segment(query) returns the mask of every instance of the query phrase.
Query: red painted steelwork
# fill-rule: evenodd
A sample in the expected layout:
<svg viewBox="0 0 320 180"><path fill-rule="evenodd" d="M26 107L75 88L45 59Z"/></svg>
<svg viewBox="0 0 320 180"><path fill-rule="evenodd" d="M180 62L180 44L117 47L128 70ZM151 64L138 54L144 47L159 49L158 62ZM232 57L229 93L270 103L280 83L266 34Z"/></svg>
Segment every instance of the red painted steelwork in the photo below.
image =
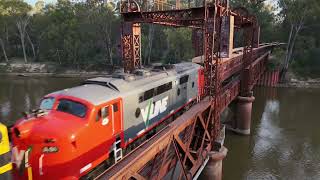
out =
<svg viewBox="0 0 320 180"><path fill-rule="evenodd" d="M162 179L166 177L173 179L181 178L190 179L195 175L207 156L209 151L214 150L217 138L220 134L220 113L241 93L242 96L249 96L253 87L265 71L269 53L273 47L279 44L264 44L259 47L259 38L260 30L255 17L250 15L246 9L242 8L230 9L228 0L218 0L211 2L207 1L203 1L202 7L194 7L186 9L181 9L180 1L176 2L175 9L171 9L147 12L140 9L149 9L144 7L140 8L130 8L130 5L121 13L125 23L151 23L174 27L187 27L194 28L193 33L194 46L197 55L203 55L204 72L199 72L199 87L203 87L200 92L204 91L204 96L208 96L192 108L170 124L164 129L129 154L121 161L113 166L102 174L98 179ZM244 47L237 52L226 59L220 57L221 46L222 40L227 41L226 37L221 38L223 25L223 18L234 16L234 28L244 28ZM133 43L132 37L132 33L127 34L123 32L123 52L125 71L132 71L139 67L137 63L140 56L133 55L135 47L140 47ZM125 5L131 4L139 4L139 1L130 1Z"/></svg>
<svg viewBox="0 0 320 180"><path fill-rule="evenodd" d="M267 71L262 75L261 79L259 79L257 84L260 86L274 87L278 84L279 80L280 72L279 70L275 70L271 71Z"/></svg>

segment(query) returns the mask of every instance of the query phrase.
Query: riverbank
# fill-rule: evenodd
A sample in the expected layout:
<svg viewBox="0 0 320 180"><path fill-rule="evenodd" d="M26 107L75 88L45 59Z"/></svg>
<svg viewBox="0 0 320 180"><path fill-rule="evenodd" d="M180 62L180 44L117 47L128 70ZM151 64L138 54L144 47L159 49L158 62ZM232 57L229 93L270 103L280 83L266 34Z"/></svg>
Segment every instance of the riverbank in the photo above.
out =
<svg viewBox="0 0 320 180"><path fill-rule="evenodd" d="M304 77L298 75L292 72L288 72L285 79L287 79L283 82L280 82L280 83L276 85L276 87L291 88L320 88L320 78L316 78Z"/></svg>
<svg viewBox="0 0 320 180"><path fill-rule="evenodd" d="M113 72L121 67L110 66L102 67L101 66L97 67L89 67L85 70L78 70L72 67L65 67L50 63L29 63L15 62L10 64L4 63L0 63L0 76L11 76L34 77L47 77L70 78L77 78L81 77L88 78L100 76L110 76ZM274 87L291 88L320 88L320 78L310 78L300 77L291 72L289 72L287 76L286 81L278 84ZM100 71L95 70L99 69Z"/></svg>
<svg viewBox="0 0 320 180"><path fill-rule="evenodd" d="M297 80L285 82L277 84L276 87L289 88L320 88L320 79L311 79L307 80Z"/></svg>
<svg viewBox="0 0 320 180"><path fill-rule="evenodd" d="M101 67L103 66L96 67L90 66L92 67L88 67L85 69L78 69L74 67L67 67L56 64L50 63L23 63L20 62L16 63L9 63L11 64L4 63L0 63L0 76L11 76L34 77L64 77L68 78L81 77L88 77L105 76L109 76L115 70L120 68L118 67L113 66L109 66Z"/></svg>
<svg viewBox="0 0 320 180"><path fill-rule="evenodd" d="M78 78L85 77L87 78L101 76L107 77L110 76L110 73L104 72L78 72L68 73L62 72L64 73L34 73L27 72L23 73L0 73L0 76L12 76L29 77L48 77L65 78Z"/></svg>

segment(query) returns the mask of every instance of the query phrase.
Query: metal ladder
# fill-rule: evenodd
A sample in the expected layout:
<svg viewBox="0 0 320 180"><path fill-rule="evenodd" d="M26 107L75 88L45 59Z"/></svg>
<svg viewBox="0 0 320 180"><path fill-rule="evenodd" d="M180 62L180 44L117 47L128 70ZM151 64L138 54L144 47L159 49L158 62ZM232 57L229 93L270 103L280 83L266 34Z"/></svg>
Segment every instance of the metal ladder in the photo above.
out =
<svg viewBox="0 0 320 180"><path fill-rule="evenodd" d="M117 140L114 144L113 150L114 152L115 163L116 163L120 160L122 159L123 155L122 149L120 145L121 141L121 139ZM119 147L117 150L117 145L119 145Z"/></svg>

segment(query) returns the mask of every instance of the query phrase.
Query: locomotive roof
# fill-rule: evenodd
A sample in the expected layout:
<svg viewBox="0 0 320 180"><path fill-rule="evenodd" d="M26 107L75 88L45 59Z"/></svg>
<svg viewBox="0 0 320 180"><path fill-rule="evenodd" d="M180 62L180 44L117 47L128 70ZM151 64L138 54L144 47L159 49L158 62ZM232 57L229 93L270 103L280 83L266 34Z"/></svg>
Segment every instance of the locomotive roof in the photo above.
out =
<svg viewBox="0 0 320 180"><path fill-rule="evenodd" d="M183 75L193 70L198 69L200 65L193 63L185 63L173 64L169 70L165 69L139 69L135 73L131 74L121 73L117 73L110 77L99 77L86 80L82 85L75 87L58 91L51 94L56 94L76 97L87 101L95 105L98 105L126 94L132 93L135 91L144 91L150 89L154 87L165 83L170 80L174 80L178 77Z"/></svg>

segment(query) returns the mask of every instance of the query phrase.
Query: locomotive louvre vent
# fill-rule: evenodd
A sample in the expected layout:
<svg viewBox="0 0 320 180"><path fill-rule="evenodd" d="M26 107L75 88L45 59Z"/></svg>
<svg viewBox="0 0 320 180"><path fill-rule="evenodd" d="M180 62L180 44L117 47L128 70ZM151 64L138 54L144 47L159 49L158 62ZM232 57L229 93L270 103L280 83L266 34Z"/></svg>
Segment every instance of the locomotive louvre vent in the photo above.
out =
<svg viewBox="0 0 320 180"><path fill-rule="evenodd" d="M152 70L155 71L162 71L171 70L175 68L175 66L171 64L157 64L155 65L154 65Z"/></svg>
<svg viewBox="0 0 320 180"><path fill-rule="evenodd" d="M136 79L134 75L130 74L122 73L116 73L112 75L112 78L121 79L128 81L134 81Z"/></svg>
<svg viewBox="0 0 320 180"><path fill-rule="evenodd" d="M150 76L151 75L150 71L142 69L138 69L134 71L134 74L138 76Z"/></svg>

